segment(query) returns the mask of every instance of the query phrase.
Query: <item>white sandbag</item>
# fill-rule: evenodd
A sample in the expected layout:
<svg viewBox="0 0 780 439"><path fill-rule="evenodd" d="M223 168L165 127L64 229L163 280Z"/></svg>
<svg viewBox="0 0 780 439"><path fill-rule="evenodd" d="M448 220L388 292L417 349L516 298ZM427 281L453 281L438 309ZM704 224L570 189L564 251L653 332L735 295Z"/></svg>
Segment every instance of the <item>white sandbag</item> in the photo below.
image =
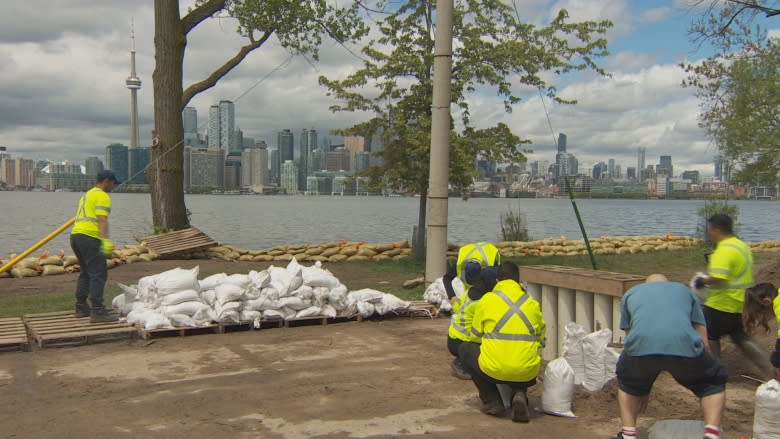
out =
<svg viewBox="0 0 780 439"><path fill-rule="evenodd" d="M383 292L372 289L367 288L349 292L347 296L348 300L352 300L356 302L366 302L377 303L382 300L384 296Z"/></svg>
<svg viewBox="0 0 780 439"><path fill-rule="evenodd" d="M605 329L589 334L582 339L582 343L585 362L585 376L583 382L584 387L591 392L599 391L608 381L605 370L605 362L606 348L612 338L612 331L609 329Z"/></svg>
<svg viewBox="0 0 780 439"><path fill-rule="evenodd" d="M112 307L115 309L120 311L120 313L124 314L126 314L121 311L126 306L127 302L126 297L124 293L123 293L114 297L112 301Z"/></svg>
<svg viewBox="0 0 780 439"><path fill-rule="evenodd" d="M232 302L218 303L214 306L214 310L217 316L217 320L221 320L222 315L227 312L236 311L240 311L242 306L242 302L236 301L230 301Z"/></svg>
<svg viewBox="0 0 780 439"><path fill-rule="evenodd" d="M161 312L165 315L182 314L192 316L204 309L209 309L210 307L202 302L196 301L192 301L170 306L165 306L160 308Z"/></svg>
<svg viewBox="0 0 780 439"><path fill-rule="evenodd" d="M576 385L582 384L585 378L585 358L582 343L583 338L587 335L587 331L583 326L573 322L570 322L564 326L564 337L562 351L562 355L569 364L574 372Z"/></svg>
<svg viewBox="0 0 780 439"><path fill-rule="evenodd" d="M753 431L754 439L780 439L780 416L777 415L780 413L780 384L777 380L773 379L759 386L756 392Z"/></svg>
<svg viewBox="0 0 780 439"><path fill-rule="evenodd" d="M307 285L313 287L324 287L330 289L337 287L340 283L338 279L331 273L327 270L322 269L316 265L311 267L304 267L302 270L302 277L304 285Z"/></svg>
<svg viewBox="0 0 780 439"><path fill-rule="evenodd" d="M289 290L292 277L287 271L286 269L278 267L272 266L268 268L270 279L269 287L275 289L278 293L279 297L286 296Z"/></svg>
<svg viewBox="0 0 780 439"><path fill-rule="evenodd" d="M202 291L205 290L212 290L216 288L224 279L228 277L226 273L218 273L207 277L199 281L200 286Z"/></svg>
<svg viewBox="0 0 780 439"><path fill-rule="evenodd" d="M272 309L276 310L282 307L279 301L271 299L267 297L259 297L261 298L244 301L243 309L249 310L253 310L262 311Z"/></svg>
<svg viewBox="0 0 780 439"><path fill-rule="evenodd" d="M278 290L272 287L266 287L261 290L261 297L265 297L274 300L278 300L281 296Z"/></svg>
<svg viewBox="0 0 780 439"><path fill-rule="evenodd" d="M326 317L331 318L336 318L337 316L337 311L333 306L329 305L324 305L321 309L321 314Z"/></svg>
<svg viewBox="0 0 780 439"><path fill-rule="evenodd" d="M154 276L153 287L157 295L162 296L189 289L200 291L200 285L198 279L199 267L197 266L192 269L185 269L177 268L158 274ZM140 288L140 280L139 285Z"/></svg>
<svg viewBox="0 0 780 439"><path fill-rule="evenodd" d="M568 417L576 417L572 411L572 403L574 398L575 376L573 370L567 361L563 358L557 358L546 365L544 376L542 399L542 408L544 412L553 415Z"/></svg>
<svg viewBox="0 0 780 439"><path fill-rule="evenodd" d="M289 263L286 269L290 277L289 291L294 291L298 289L303 284L302 271L303 267L297 262L296 258L293 258Z"/></svg>
<svg viewBox="0 0 780 439"><path fill-rule="evenodd" d="M411 305L411 302L404 301L397 297L391 294L385 293L382 298L375 306L376 312L380 315L384 315L389 313L396 312L408 309Z"/></svg>
<svg viewBox="0 0 780 439"><path fill-rule="evenodd" d="M622 348L607 347L604 356L605 360L604 365L604 377L606 382L616 377L616 369L618 360L622 352Z"/></svg>
<svg viewBox="0 0 780 439"><path fill-rule="evenodd" d="M254 321L261 318L262 318L262 311L248 310L245 309L240 312L239 317L241 322Z"/></svg>
<svg viewBox="0 0 780 439"><path fill-rule="evenodd" d="M314 295L313 288L305 285L301 285L297 290L294 291L289 295L300 298L305 301L311 301Z"/></svg>
<svg viewBox="0 0 780 439"><path fill-rule="evenodd" d="M297 313L297 311L291 308L287 307L282 307L278 309L281 312L285 319L289 319L294 317Z"/></svg>
<svg viewBox="0 0 780 439"><path fill-rule="evenodd" d="M219 284L220 285L231 284L240 287L242 290L247 288L250 285L251 279L248 275L244 274L232 274L223 279Z"/></svg>
<svg viewBox="0 0 780 439"><path fill-rule="evenodd" d="M173 314L168 316L169 321L173 327L196 327L198 326L195 322L192 317L182 314Z"/></svg>
<svg viewBox="0 0 780 439"><path fill-rule="evenodd" d="M146 330L160 329L167 328L172 328L170 320L165 316L157 312L147 313L147 317L144 326Z"/></svg>
<svg viewBox="0 0 780 439"><path fill-rule="evenodd" d="M219 316L217 320L221 323L240 323L240 315L238 311L227 311Z"/></svg>
<svg viewBox="0 0 780 439"><path fill-rule="evenodd" d="M434 305L440 305L447 297L446 292L444 288L442 278L435 279L435 281L428 285L423 295L424 300Z"/></svg>
<svg viewBox="0 0 780 439"><path fill-rule="evenodd" d="M298 311L296 315L296 318L312 317L317 316L321 316L322 309L319 307L315 306L311 306L311 307Z"/></svg>
<svg viewBox="0 0 780 439"><path fill-rule="evenodd" d="M134 325L139 324L144 325L146 321L148 314L154 313L156 312L147 308L139 308L131 311L127 316L127 323L130 325Z"/></svg>
<svg viewBox="0 0 780 439"><path fill-rule="evenodd" d="M285 318L285 314L281 311L278 309L269 309L263 311L263 318L266 319L283 319Z"/></svg>
<svg viewBox="0 0 780 439"><path fill-rule="evenodd" d="M205 307L200 310L192 315L192 319L197 327L204 327L209 325L213 322L217 320L216 314L213 309L209 307Z"/></svg>
<svg viewBox="0 0 780 439"><path fill-rule="evenodd" d="M160 303L164 306L170 306L175 305L186 302L193 301L198 301L201 297L196 290L184 290L178 292L166 295L161 297Z"/></svg>
<svg viewBox="0 0 780 439"><path fill-rule="evenodd" d="M244 287L239 286L235 284L229 283L225 283L217 286L215 290L216 294L216 303L220 304L228 302L240 300L243 295L245 290Z"/></svg>
<svg viewBox="0 0 780 439"><path fill-rule="evenodd" d="M262 290L257 288L256 288L250 284L248 288L244 290L243 299L246 300L256 299L261 297L262 295Z"/></svg>
<svg viewBox="0 0 780 439"><path fill-rule="evenodd" d="M120 290L125 295L127 302L133 302L138 300L139 293L137 285L129 286L125 285L121 283L117 283L117 285Z"/></svg>
<svg viewBox="0 0 780 439"><path fill-rule="evenodd" d="M348 292L347 286L340 284L328 292L327 296L330 303L339 302L345 302Z"/></svg>
<svg viewBox="0 0 780 439"><path fill-rule="evenodd" d="M298 297L292 296L287 297L283 297L278 301L281 307L286 307L298 311L305 309L311 306L311 302Z"/></svg>
<svg viewBox="0 0 780 439"><path fill-rule="evenodd" d="M202 291L200 295L202 301L212 306L216 303L216 291L213 289L208 289L210 290Z"/></svg>
<svg viewBox="0 0 780 439"><path fill-rule="evenodd" d="M260 290L266 287L270 284L270 276L268 272L264 270L259 272L254 270L249 272L250 284L254 288Z"/></svg>
<svg viewBox="0 0 780 439"><path fill-rule="evenodd" d="M373 315L375 311L375 307L373 303L365 301L356 302L357 311L363 318L367 318Z"/></svg>

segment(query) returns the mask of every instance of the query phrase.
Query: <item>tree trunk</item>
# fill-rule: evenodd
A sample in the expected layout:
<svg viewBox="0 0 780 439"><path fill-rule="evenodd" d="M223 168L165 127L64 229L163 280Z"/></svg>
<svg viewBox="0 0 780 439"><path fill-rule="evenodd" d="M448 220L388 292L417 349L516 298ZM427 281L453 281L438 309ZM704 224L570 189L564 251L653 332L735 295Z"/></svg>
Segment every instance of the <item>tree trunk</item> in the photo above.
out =
<svg viewBox="0 0 780 439"><path fill-rule="evenodd" d="M426 225L427 203L427 189L420 193L417 232L413 243L412 244L412 258L418 261L425 261L426 251Z"/></svg>
<svg viewBox="0 0 780 439"><path fill-rule="evenodd" d="M183 176L183 124L182 120L183 62L186 40L184 28L180 18L178 0L154 0L155 26L155 69L153 73L154 107L154 115L156 138L152 148L151 164L148 173L150 185L153 224L157 230L177 230L189 226L184 199Z"/></svg>

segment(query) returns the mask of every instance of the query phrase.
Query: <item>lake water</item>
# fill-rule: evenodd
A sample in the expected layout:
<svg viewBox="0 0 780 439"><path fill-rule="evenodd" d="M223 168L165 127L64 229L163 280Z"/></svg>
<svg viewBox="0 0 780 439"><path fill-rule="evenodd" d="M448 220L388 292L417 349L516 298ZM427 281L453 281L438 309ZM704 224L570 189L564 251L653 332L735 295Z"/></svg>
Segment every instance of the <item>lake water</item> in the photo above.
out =
<svg viewBox="0 0 780 439"><path fill-rule="evenodd" d="M417 220L419 198L344 197L189 195L186 199L193 225L223 243L258 249L285 243L317 242L343 239L376 242L396 241L410 237ZM581 237L570 201L566 199L472 199L467 201L452 197L449 201L449 241L461 243L479 240L500 240L500 215L510 207L526 215L530 236L534 239L564 235L575 240ZM670 232L685 235L695 235L698 220L697 211L704 201L636 200L582 200L577 202L589 236L614 235L661 235ZM80 193L0 192L0 256L23 251L74 215ZM111 237L117 243L130 243L151 232L150 197L146 194L112 194L113 208L110 220ZM780 227L777 221L779 203L762 201L734 201L740 208L739 235L749 241L780 239ZM69 247L66 232L43 248L53 250Z"/></svg>

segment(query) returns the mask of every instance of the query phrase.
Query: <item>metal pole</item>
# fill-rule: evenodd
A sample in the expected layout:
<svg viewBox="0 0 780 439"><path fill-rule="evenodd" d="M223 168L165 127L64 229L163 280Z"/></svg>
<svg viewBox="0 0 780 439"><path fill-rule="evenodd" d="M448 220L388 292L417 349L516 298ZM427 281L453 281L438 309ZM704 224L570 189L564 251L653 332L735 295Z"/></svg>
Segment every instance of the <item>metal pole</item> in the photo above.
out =
<svg viewBox="0 0 780 439"><path fill-rule="evenodd" d="M569 180L567 175L564 175L564 179L570 199L572 205L582 234L584 239L591 263L593 269L597 271L597 266L593 252L591 248L589 240L576 203L574 197Z"/></svg>
<svg viewBox="0 0 780 439"><path fill-rule="evenodd" d="M17 263L42 246L57 236L75 223L75 216L53 231L48 235L16 257L12 259L7 263L0 267L0 273L4 272L12 268Z"/></svg>
<svg viewBox="0 0 780 439"><path fill-rule="evenodd" d="M434 71L431 138L427 222L426 270L425 281L432 282L446 272L448 201L450 111L451 89L452 47L453 12L453 0L444 0L436 2L436 22L434 56Z"/></svg>

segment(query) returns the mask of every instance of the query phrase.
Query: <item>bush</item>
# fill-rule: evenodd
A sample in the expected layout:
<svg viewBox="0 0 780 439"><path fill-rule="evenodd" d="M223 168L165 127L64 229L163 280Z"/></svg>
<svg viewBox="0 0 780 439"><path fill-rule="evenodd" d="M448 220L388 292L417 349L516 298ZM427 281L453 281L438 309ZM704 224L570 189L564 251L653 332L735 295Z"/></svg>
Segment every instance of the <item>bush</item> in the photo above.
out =
<svg viewBox="0 0 780 439"><path fill-rule="evenodd" d="M507 212L500 215L502 241L528 241L529 239L526 217L518 211L516 213L510 206Z"/></svg>
<svg viewBox="0 0 780 439"><path fill-rule="evenodd" d="M706 242L710 244L710 239L707 233L707 220L712 216L716 214L725 214L731 217L734 223L736 233L738 226L739 207L734 204L729 204L727 200L706 200L705 205L698 210L698 216L700 217L699 224L697 228L697 235Z"/></svg>

